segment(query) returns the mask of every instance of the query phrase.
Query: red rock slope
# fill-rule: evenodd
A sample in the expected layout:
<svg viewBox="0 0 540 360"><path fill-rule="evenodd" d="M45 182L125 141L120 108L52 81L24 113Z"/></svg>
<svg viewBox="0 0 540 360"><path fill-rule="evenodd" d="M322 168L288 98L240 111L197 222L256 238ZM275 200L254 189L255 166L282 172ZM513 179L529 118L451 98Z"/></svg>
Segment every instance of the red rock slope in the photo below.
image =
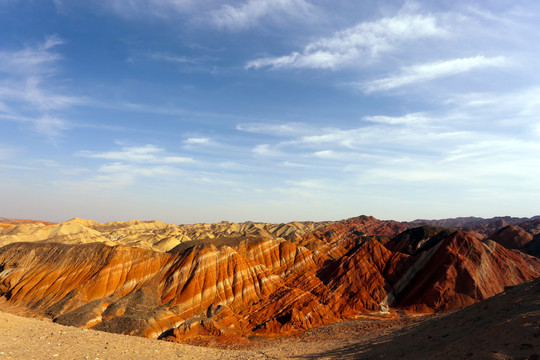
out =
<svg viewBox="0 0 540 360"><path fill-rule="evenodd" d="M180 341L202 336L220 336L241 339L249 335L292 334L312 327L352 318L366 312L392 312L395 307L416 311L434 311L455 309L489 297L512 285L540 276L540 260L505 248L493 242L483 243L465 232L429 238L409 254L396 251L391 245L404 239L389 240L407 229L405 224L363 216L329 224L303 236L289 239L245 237L224 239L210 243L198 241L193 247L182 246L165 253L124 246L108 246L100 243L73 245L43 242L13 243L0 248L0 295L5 301L49 317L60 323L115 332Z"/></svg>

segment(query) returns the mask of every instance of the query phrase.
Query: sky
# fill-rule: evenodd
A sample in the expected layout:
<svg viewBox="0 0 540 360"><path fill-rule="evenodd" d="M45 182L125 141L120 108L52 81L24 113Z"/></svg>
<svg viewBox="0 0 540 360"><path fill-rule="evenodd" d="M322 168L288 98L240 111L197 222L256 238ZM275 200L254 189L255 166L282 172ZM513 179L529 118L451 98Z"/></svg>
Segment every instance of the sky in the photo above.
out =
<svg viewBox="0 0 540 360"><path fill-rule="evenodd" d="M472 216L534 216L540 212L540 1L481 1L239 0L0 0L0 216L58 221L79 217L100 221L159 220L176 224L223 221L252 221L335 220L366 214L382 219L409 220Z"/></svg>

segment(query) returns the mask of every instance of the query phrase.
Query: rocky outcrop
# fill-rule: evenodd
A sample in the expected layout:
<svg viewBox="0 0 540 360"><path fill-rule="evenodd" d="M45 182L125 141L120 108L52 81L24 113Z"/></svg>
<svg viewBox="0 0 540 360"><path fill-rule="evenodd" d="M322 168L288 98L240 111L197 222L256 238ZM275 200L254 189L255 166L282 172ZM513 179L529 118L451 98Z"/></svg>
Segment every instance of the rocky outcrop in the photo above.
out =
<svg viewBox="0 0 540 360"><path fill-rule="evenodd" d="M411 255L415 255L420 252L436 244L442 239L452 234L455 230L426 225L424 226L408 229L393 238L385 245L389 250L403 253Z"/></svg>
<svg viewBox="0 0 540 360"><path fill-rule="evenodd" d="M504 227L488 238L491 240L496 242L500 244L508 249L522 249L529 243L533 240L533 235L518 227L510 225Z"/></svg>
<svg viewBox="0 0 540 360"><path fill-rule="evenodd" d="M409 268L414 268L415 262L422 261L423 265L415 274L407 279L407 284L403 286L394 294L396 298L395 302L401 307L417 310L427 308L436 311L444 311L464 307L502 292L506 286L516 285L524 281L540 277L540 260L518 252L511 251L492 241L482 242L466 232L458 231L449 236L430 249L417 255Z"/></svg>

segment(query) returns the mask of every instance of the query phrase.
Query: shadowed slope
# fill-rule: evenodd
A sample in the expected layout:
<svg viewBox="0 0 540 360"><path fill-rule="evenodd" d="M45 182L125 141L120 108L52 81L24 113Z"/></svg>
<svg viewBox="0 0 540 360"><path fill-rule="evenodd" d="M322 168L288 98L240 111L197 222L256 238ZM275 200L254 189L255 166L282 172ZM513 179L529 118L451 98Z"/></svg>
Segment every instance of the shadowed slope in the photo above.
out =
<svg viewBox="0 0 540 360"><path fill-rule="evenodd" d="M409 360L439 359L443 360L464 359L537 359L540 351L539 331L540 313L540 278L512 288L496 296L458 311L431 319L390 332L376 339L364 340L359 338L355 344L325 352L308 354L304 358L347 359L400 359Z"/></svg>
<svg viewBox="0 0 540 360"><path fill-rule="evenodd" d="M491 241L484 243L467 233L459 231L442 240L434 247L416 256L418 262L422 257L426 258L425 265L409 280L409 284L397 293L397 301L401 307L421 308L428 307L436 311L460 308L485 299L503 291L505 286L515 285L527 280L540 276L540 260L518 252L511 251L496 243Z"/></svg>

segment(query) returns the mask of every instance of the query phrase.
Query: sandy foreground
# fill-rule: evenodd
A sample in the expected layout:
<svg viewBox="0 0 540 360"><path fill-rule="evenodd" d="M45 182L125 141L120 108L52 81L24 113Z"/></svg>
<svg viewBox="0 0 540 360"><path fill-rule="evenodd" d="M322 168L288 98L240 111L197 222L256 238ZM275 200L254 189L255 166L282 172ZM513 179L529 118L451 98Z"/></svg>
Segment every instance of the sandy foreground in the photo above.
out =
<svg viewBox="0 0 540 360"><path fill-rule="evenodd" d="M47 321L23 317L0 311L0 360L7 359L173 359L306 359L314 358L335 359L341 347L357 345L360 338L363 343L376 343L376 339L383 335L388 335L410 323L419 321L420 319L402 319L383 321L356 321L337 324L310 330L301 335L289 337L256 339L248 343L230 344L226 345L215 342L207 343L210 347L181 344L83 329L60 325Z"/></svg>
<svg viewBox="0 0 540 360"><path fill-rule="evenodd" d="M214 347L195 346L114 334L59 325L51 322L17 316L6 312L0 312L0 359L205 359L499 359L519 359L540 360L540 278L454 313L423 317L409 317L385 320L366 318L308 330L303 334L289 337L256 339L248 343L229 344L225 350L214 346L226 346L218 343L206 343Z"/></svg>
<svg viewBox="0 0 540 360"><path fill-rule="evenodd" d="M0 312L0 359L134 359L249 359L264 358L263 354L253 351L247 351L223 350L186 345L129 336L82 329L60 325L49 322L26 318L3 312Z"/></svg>

